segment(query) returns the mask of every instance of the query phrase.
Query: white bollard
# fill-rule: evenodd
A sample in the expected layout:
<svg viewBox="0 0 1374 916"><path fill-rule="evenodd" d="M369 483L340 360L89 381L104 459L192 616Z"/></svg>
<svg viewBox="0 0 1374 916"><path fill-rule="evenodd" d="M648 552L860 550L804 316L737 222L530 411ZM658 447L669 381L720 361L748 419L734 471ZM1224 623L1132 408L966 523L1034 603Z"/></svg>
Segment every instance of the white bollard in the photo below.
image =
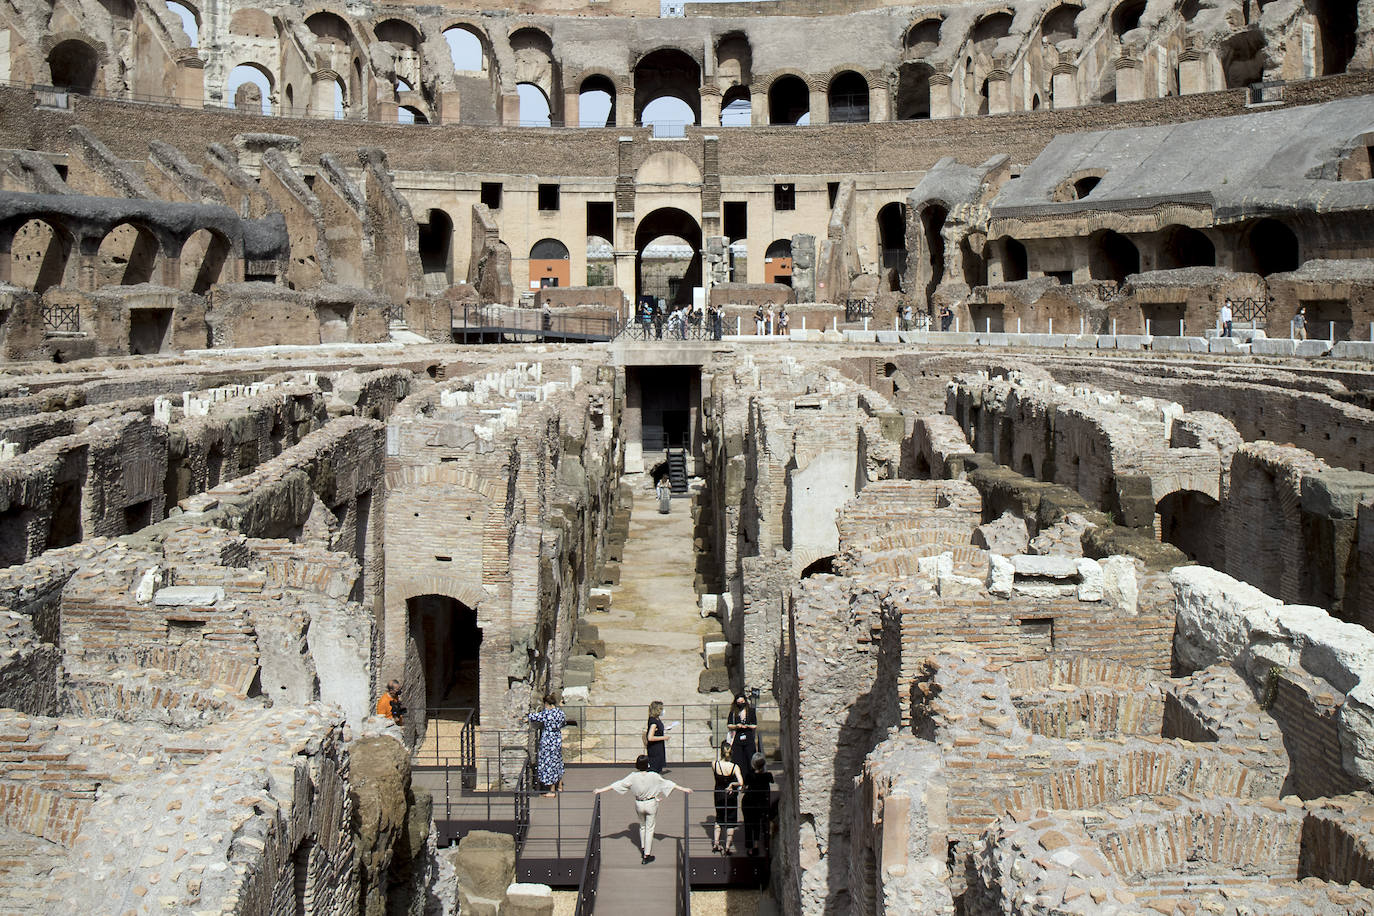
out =
<svg viewBox="0 0 1374 916"><path fill-rule="evenodd" d="M806 316L802 314L801 323L801 330L806 331Z"/></svg>
<svg viewBox="0 0 1374 916"><path fill-rule="evenodd" d="M985 333L990 333L990 316L985 316Z"/></svg>
<svg viewBox="0 0 1374 916"><path fill-rule="evenodd" d="M1112 336L1117 336L1117 319L1113 317L1112 322Z"/></svg>
<svg viewBox="0 0 1374 916"><path fill-rule="evenodd" d="M1145 336L1147 337L1151 336L1151 320L1147 318L1145 320Z"/></svg>
<svg viewBox="0 0 1374 916"><path fill-rule="evenodd" d="M1018 315L1017 322L1017 335L1021 334L1021 319Z"/></svg>
<svg viewBox="0 0 1374 916"><path fill-rule="evenodd" d="M957 333L959 332L959 324L960 320L958 315L954 315L954 332Z"/></svg>
<svg viewBox="0 0 1374 916"><path fill-rule="evenodd" d="M869 321L870 321L869 317L865 316L864 319L864 330L867 331L869 330Z"/></svg>
<svg viewBox="0 0 1374 916"><path fill-rule="evenodd" d="M1085 332L1085 319L1080 315L1080 336L1083 336Z"/></svg>
<svg viewBox="0 0 1374 916"><path fill-rule="evenodd" d="M1048 332L1051 336L1054 332L1053 327L1053 319L1051 316L1048 320Z"/></svg>
<svg viewBox="0 0 1374 916"><path fill-rule="evenodd" d="M1334 321L1330 321L1329 324L1328 343L1334 343Z"/></svg>
<svg viewBox="0 0 1374 916"><path fill-rule="evenodd" d="M832 330L837 332L837 316L832 316Z"/></svg>
<svg viewBox="0 0 1374 916"><path fill-rule="evenodd" d="M737 316L736 336L740 336L742 332L741 329L742 317Z"/></svg>
<svg viewBox="0 0 1374 916"><path fill-rule="evenodd" d="M899 320L895 315L894 317L893 328L894 332L899 330Z"/></svg>

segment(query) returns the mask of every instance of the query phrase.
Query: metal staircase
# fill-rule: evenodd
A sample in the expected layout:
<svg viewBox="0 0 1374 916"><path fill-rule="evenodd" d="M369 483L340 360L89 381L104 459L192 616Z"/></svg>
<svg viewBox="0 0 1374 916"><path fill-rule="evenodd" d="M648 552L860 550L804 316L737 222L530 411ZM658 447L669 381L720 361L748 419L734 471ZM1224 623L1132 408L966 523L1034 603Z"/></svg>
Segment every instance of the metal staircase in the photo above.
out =
<svg viewBox="0 0 1374 916"><path fill-rule="evenodd" d="M669 449L667 455L667 462L671 493L675 496L684 496L688 494L688 478L686 449Z"/></svg>

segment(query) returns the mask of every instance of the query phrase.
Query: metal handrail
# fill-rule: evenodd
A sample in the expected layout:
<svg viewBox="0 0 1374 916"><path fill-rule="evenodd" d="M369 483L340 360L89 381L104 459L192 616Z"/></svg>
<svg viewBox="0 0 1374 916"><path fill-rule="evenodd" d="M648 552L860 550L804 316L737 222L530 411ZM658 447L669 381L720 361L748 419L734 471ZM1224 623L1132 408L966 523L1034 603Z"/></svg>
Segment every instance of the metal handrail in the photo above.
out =
<svg viewBox="0 0 1374 916"><path fill-rule="evenodd" d="M629 762L644 751L643 734L647 724L647 711L643 705L570 705L562 707L570 725L575 727L575 742L564 740L564 761L570 763L597 762ZM666 705L661 718L667 723L675 719L685 724L669 734L670 741L664 742L668 763L708 762L714 759L720 742L728 732L727 724L730 708L728 702ZM688 728L684 726L693 717L704 717L709 739L698 745L688 743ZM778 722L779 709L775 706L755 707L755 716L761 722ZM610 731L589 735L589 725L608 725ZM590 737L610 738L609 748L604 741L592 743ZM757 750L764 751L762 738L756 733Z"/></svg>
<svg viewBox="0 0 1374 916"><path fill-rule="evenodd" d="M684 827L684 834L679 849L679 857L678 868L679 875L678 888L678 902L677 911L680 916L690 916L691 910L691 892L690 839L692 832L692 823L690 815L690 795L683 793Z"/></svg>
<svg viewBox="0 0 1374 916"><path fill-rule="evenodd" d="M479 336L509 334L532 335L535 339L576 337L586 339L611 340L619 333L620 323L616 318L558 315L539 309L521 309L489 304L450 305L450 325L453 332Z"/></svg>
<svg viewBox="0 0 1374 916"><path fill-rule="evenodd" d="M575 916L589 916L593 913L598 889L601 860L601 800L598 794L594 800L591 819L579 886Z"/></svg>
<svg viewBox="0 0 1374 916"><path fill-rule="evenodd" d="M710 319L686 322L685 327L679 326L671 329L667 321L658 322L641 320L624 322L618 332L618 337L633 340L672 342L691 340L716 340ZM725 333L723 316L721 332Z"/></svg>

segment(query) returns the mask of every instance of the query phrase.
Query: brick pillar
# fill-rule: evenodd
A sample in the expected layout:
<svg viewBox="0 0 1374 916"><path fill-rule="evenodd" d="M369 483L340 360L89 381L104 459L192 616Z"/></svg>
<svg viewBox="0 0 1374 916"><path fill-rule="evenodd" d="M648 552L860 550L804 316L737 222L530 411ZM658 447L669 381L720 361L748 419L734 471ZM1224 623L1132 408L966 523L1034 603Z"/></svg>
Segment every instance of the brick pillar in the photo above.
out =
<svg viewBox="0 0 1374 916"><path fill-rule="evenodd" d="M576 87L566 88L563 95L563 103L562 122L565 127L578 127L580 120L580 93Z"/></svg>
<svg viewBox="0 0 1374 916"><path fill-rule="evenodd" d="M1062 62L1054 66L1052 73L1052 107L1056 109L1076 107L1079 105L1076 77L1076 66L1066 62Z"/></svg>
<svg viewBox="0 0 1374 916"><path fill-rule="evenodd" d="M632 85L618 85L616 91L615 110L616 114L615 127L634 127L636 123L634 109L634 90Z"/></svg>
<svg viewBox="0 0 1374 916"><path fill-rule="evenodd" d="M828 95L825 83L808 81L810 112L810 124L814 125L828 123Z"/></svg>
<svg viewBox="0 0 1374 916"><path fill-rule="evenodd" d="M1212 87L1208 78L1208 62L1203 52L1195 48L1190 48L1181 54L1179 60L1179 95L1193 94L1211 91Z"/></svg>
<svg viewBox="0 0 1374 916"><path fill-rule="evenodd" d="M988 114L995 114L1011 112L1011 87L1010 74L1004 69L999 68L991 71L988 75Z"/></svg>
<svg viewBox="0 0 1374 916"><path fill-rule="evenodd" d="M721 126L722 95L719 89L713 86L705 86L701 89L700 102L700 109L701 113L700 126L705 127L717 127Z"/></svg>
<svg viewBox="0 0 1374 916"><path fill-rule="evenodd" d="M502 124L514 126L519 124L520 112L520 103L518 93L503 93L500 97L500 120Z"/></svg>
<svg viewBox="0 0 1374 916"><path fill-rule="evenodd" d="M930 119L941 119L951 117L951 97L952 79L948 74L936 73L929 78L930 106Z"/></svg>
<svg viewBox="0 0 1374 916"><path fill-rule="evenodd" d="M880 122L892 120L891 94L889 81L883 77L871 77L869 81L869 122Z"/></svg>
<svg viewBox="0 0 1374 916"><path fill-rule="evenodd" d="M1116 101L1121 102L1141 100L1145 98L1144 73L1142 62L1124 56L1117 59L1113 65L1116 71Z"/></svg>
<svg viewBox="0 0 1374 916"><path fill-rule="evenodd" d="M766 126L769 122L768 97L766 92L760 89L753 89L750 96L751 110L751 123L755 126Z"/></svg>
<svg viewBox="0 0 1374 916"><path fill-rule="evenodd" d="M204 102L204 72L205 62L196 54L195 49L187 48L178 52L175 95L179 103L189 107L202 107Z"/></svg>

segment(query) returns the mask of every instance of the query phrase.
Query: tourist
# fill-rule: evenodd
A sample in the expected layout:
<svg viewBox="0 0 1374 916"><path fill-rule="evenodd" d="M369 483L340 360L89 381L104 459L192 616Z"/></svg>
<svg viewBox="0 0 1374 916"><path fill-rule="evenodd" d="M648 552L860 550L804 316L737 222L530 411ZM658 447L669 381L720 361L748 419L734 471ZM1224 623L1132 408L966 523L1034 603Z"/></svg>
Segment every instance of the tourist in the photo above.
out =
<svg viewBox="0 0 1374 916"><path fill-rule="evenodd" d="M1225 299L1220 311L1219 320L1221 328L1221 336L1226 337L1232 337L1232 327L1233 313L1231 300L1229 297Z"/></svg>
<svg viewBox="0 0 1374 916"><path fill-rule="evenodd" d="M735 699L727 720L727 725L730 735L728 739L732 745L732 759L743 771L748 767L757 749L756 733L757 725L755 713L744 694L740 694Z"/></svg>
<svg viewBox="0 0 1374 916"><path fill-rule="evenodd" d="M665 306L663 302L659 301L654 304L654 318L655 338L661 340L663 335L663 329Z"/></svg>
<svg viewBox="0 0 1374 916"><path fill-rule="evenodd" d="M940 321L940 330L943 332L949 332L953 321L953 313L947 303L941 305L939 313Z"/></svg>
<svg viewBox="0 0 1374 916"><path fill-rule="evenodd" d="M790 317L784 304L780 309L778 316L778 325L779 329L778 334L785 335L789 334Z"/></svg>
<svg viewBox="0 0 1374 916"><path fill-rule="evenodd" d="M639 318L643 333L644 339L649 339L652 321L653 321L653 309L652 300L642 297L639 306Z"/></svg>
<svg viewBox="0 0 1374 916"><path fill-rule="evenodd" d="M1294 338L1301 341L1307 339L1305 306L1297 310L1293 320L1293 334Z"/></svg>
<svg viewBox="0 0 1374 916"><path fill-rule="evenodd" d="M763 856L766 846L771 800L771 788L774 781L773 775L766 770L766 757L761 753L755 753L752 758L750 772L745 776L742 807L746 851L749 856Z"/></svg>
<svg viewBox="0 0 1374 916"><path fill-rule="evenodd" d="M763 336L765 333L765 314L762 304L756 307L754 315L757 336Z"/></svg>
<svg viewBox="0 0 1374 916"><path fill-rule="evenodd" d="M615 791L619 794L632 793L635 799L635 808L639 821L641 837L641 864L648 864L656 859L651 852L656 816L660 799L667 798L675 788L691 795L692 789L677 784L650 770L648 755L639 755L635 762L636 769L620 780L607 786L593 790L598 795L608 791Z"/></svg>
<svg viewBox="0 0 1374 916"><path fill-rule="evenodd" d="M666 475L658 478L655 488L657 498L659 506L659 512L666 515L670 513L671 485Z"/></svg>
<svg viewBox="0 0 1374 916"><path fill-rule="evenodd" d="M565 715L558 707L556 698L550 693L543 696L543 708L539 711L528 715L528 721L541 726L537 741L537 751L535 767L537 779L546 787L544 797L554 797L557 792L561 791L564 772L561 732L567 721Z"/></svg>
<svg viewBox="0 0 1374 916"><path fill-rule="evenodd" d="M718 758L713 762L715 822L712 850L717 853L728 852L733 844L733 840L738 821L738 791L745 784L740 768L731 760L732 746L728 739L720 743ZM725 840L722 845L722 832Z"/></svg>
<svg viewBox="0 0 1374 916"><path fill-rule="evenodd" d="M900 311L900 331L910 331L912 328L912 306L908 303L901 306Z"/></svg>
<svg viewBox="0 0 1374 916"><path fill-rule="evenodd" d="M407 711L401 700L402 683L396 679L392 679L387 682L386 690L378 700L376 706L376 715L383 717L390 718L396 726L403 725L404 717Z"/></svg>
<svg viewBox="0 0 1374 916"><path fill-rule="evenodd" d="M724 311L723 306L717 306L712 308L711 316L713 328L713 340L720 341L723 337L723 331Z"/></svg>
<svg viewBox="0 0 1374 916"><path fill-rule="evenodd" d="M660 701L654 700L648 707L648 718L644 734L644 742L650 770L655 773L662 773L666 764L666 730L661 717L665 705Z"/></svg>
<svg viewBox="0 0 1374 916"><path fill-rule="evenodd" d="M775 321L775 314L771 304L767 306L766 315L766 320L765 324L768 334L771 335L775 332L776 328Z"/></svg>

